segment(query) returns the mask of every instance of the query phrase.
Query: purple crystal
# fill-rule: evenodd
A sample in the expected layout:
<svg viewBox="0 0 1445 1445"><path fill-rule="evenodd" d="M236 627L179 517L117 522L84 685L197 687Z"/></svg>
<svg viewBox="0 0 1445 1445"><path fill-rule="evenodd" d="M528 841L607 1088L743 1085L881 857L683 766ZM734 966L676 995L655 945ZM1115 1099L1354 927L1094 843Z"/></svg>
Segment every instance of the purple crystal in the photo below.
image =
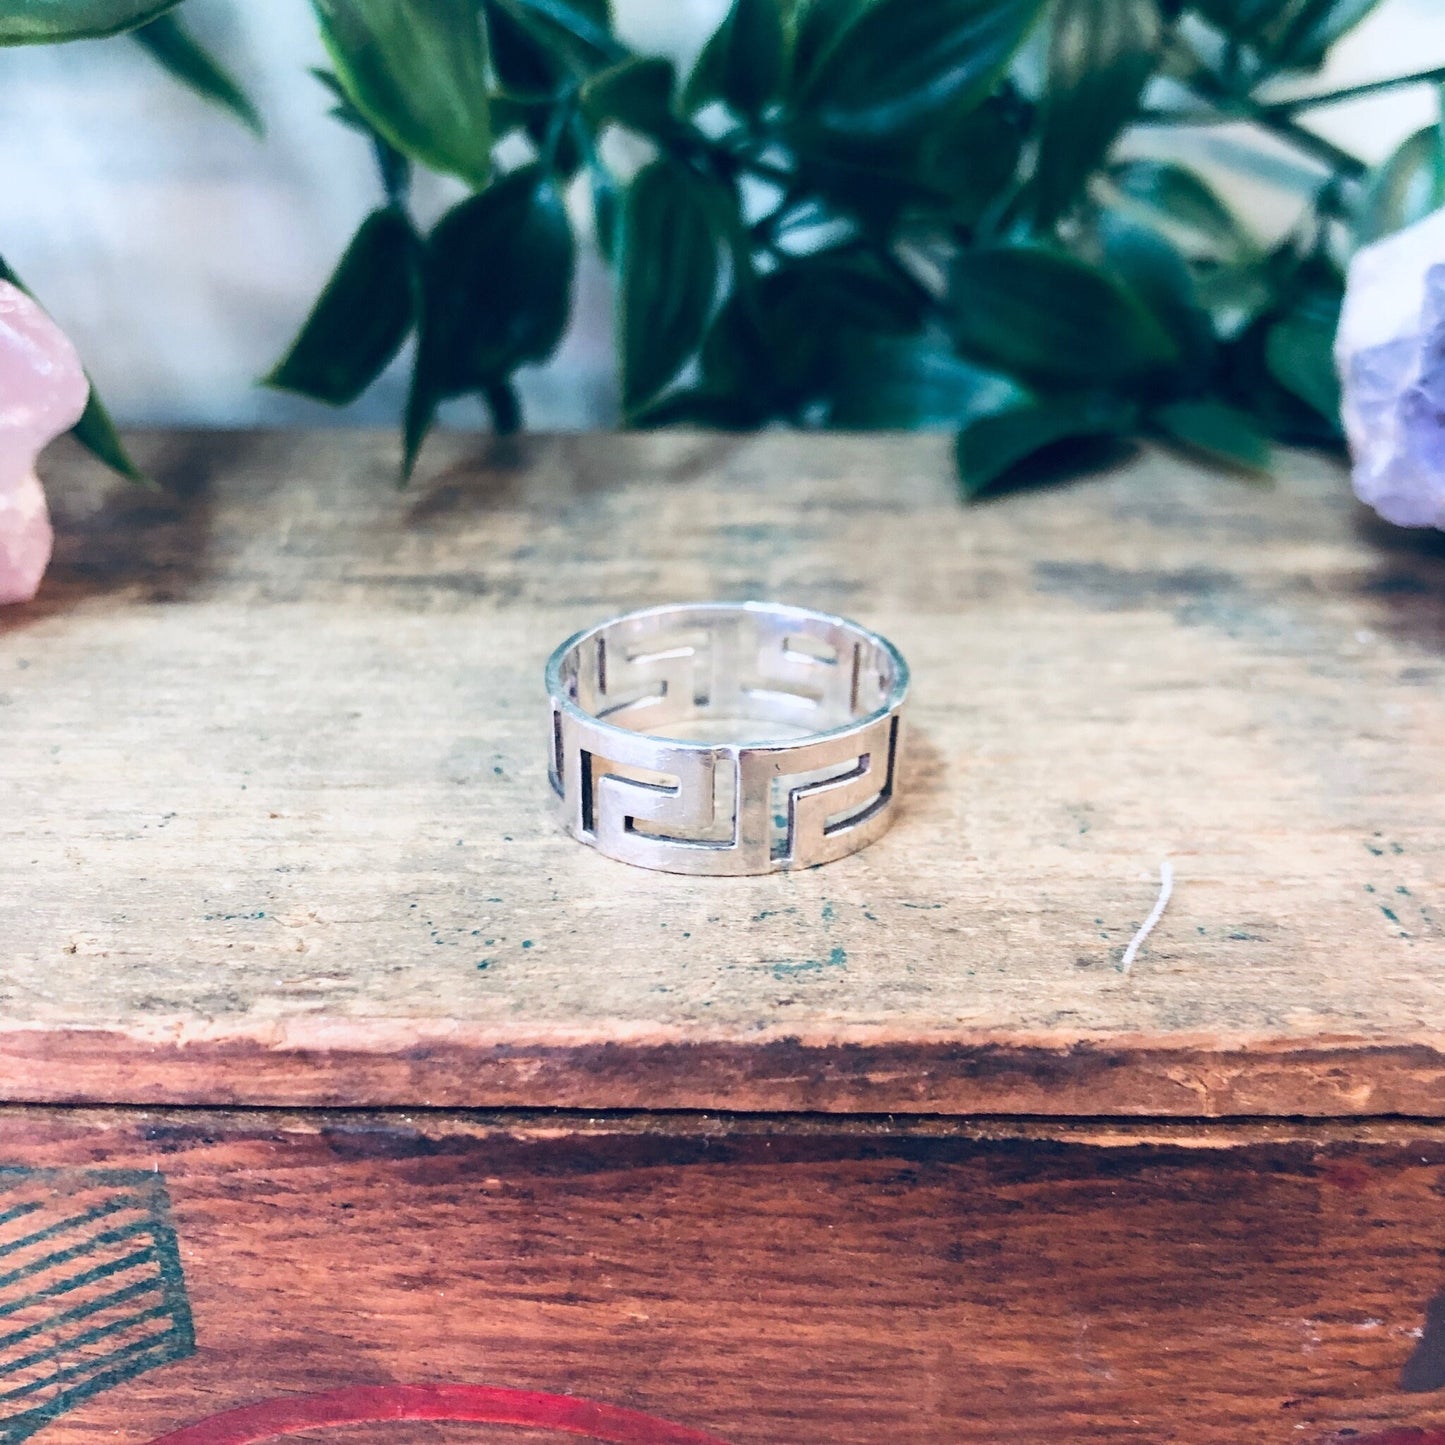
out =
<svg viewBox="0 0 1445 1445"><path fill-rule="evenodd" d="M1353 459L1353 485L1358 496L1389 522L1404 526L1445 528L1445 212L1444 208L1412 226L1359 251L1352 262L1335 350L1342 383L1342 414Z"/></svg>

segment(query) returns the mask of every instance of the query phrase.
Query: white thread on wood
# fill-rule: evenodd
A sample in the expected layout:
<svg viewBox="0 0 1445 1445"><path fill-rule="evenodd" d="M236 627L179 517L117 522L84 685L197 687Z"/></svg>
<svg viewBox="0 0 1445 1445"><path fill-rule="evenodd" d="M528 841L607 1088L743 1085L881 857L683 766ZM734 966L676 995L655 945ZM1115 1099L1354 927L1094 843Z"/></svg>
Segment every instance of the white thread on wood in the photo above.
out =
<svg viewBox="0 0 1445 1445"><path fill-rule="evenodd" d="M1141 947L1160 920L1170 899L1173 883L1173 871L1169 860L1163 859L1160 865L1160 890L1154 906L1124 952L1120 968L1123 973L1128 974Z"/></svg>

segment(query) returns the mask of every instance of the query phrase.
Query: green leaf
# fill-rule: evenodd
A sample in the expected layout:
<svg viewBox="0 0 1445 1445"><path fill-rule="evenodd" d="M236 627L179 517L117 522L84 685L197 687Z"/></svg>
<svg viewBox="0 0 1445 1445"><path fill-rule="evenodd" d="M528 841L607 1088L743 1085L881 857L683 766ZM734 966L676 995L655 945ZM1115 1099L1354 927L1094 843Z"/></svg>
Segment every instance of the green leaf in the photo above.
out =
<svg viewBox="0 0 1445 1445"><path fill-rule="evenodd" d="M762 277L745 271L734 277L734 285L709 325L698 356L703 390L730 398L759 426L773 417L786 415L822 394L826 372L825 339L811 323L816 317L800 304L799 288L777 273Z"/></svg>
<svg viewBox="0 0 1445 1445"><path fill-rule="evenodd" d="M740 115L755 116L778 94L782 84L785 60L785 42L782 14L777 0L734 0L730 10L703 48L684 91L684 108L691 113L713 99L721 99Z"/></svg>
<svg viewBox="0 0 1445 1445"><path fill-rule="evenodd" d="M1101 271L1077 259L1038 247L988 247L960 253L951 270L949 298L951 332L961 351L987 365L1031 379L1077 383L1119 380L1178 364L1180 352L1163 327L1133 295Z"/></svg>
<svg viewBox="0 0 1445 1445"><path fill-rule="evenodd" d="M377 377L396 354L414 323L420 278L421 246L406 215L393 206L374 211L362 224L287 353L265 381L265 385L302 394L334 406L353 402Z"/></svg>
<svg viewBox="0 0 1445 1445"><path fill-rule="evenodd" d="M636 56L594 74L581 88L581 105L588 119L596 126L612 120L649 136L664 133L675 124L672 103L676 77L672 62L659 56Z"/></svg>
<svg viewBox="0 0 1445 1445"><path fill-rule="evenodd" d="M423 268L422 324L407 411L404 473L408 475L439 403L446 398L493 387L522 364L543 360L558 345L569 315L575 257L573 237L560 194L541 168L534 165L513 171L445 213L427 239Z"/></svg>
<svg viewBox="0 0 1445 1445"><path fill-rule="evenodd" d="M399 480L403 485L411 478L422 447L434 423L438 407L444 398L443 394L423 368L419 356L414 366L403 414L403 454Z"/></svg>
<svg viewBox="0 0 1445 1445"><path fill-rule="evenodd" d="M1157 0L1055 0L1050 18L1047 73L1039 113L1038 151L1031 187L1035 224L1042 229L1052 225L1079 197L1088 178L1137 109L1140 92L1152 69L1163 31Z"/></svg>
<svg viewBox="0 0 1445 1445"><path fill-rule="evenodd" d="M572 233L560 193L538 166L528 166L502 177L484 191L453 208L437 224L428 238L425 261L423 345L447 395L466 392L511 373L518 365L545 360L559 341L568 320L575 255Z"/></svg>
<svg viewBox="0 0 1445 1445"><path fill-rule="evenodd" d="M1250 46L1267 68L1313 68L1322 63L1328 48L1376 8L1380 0L1194 0L1194 8L1225 34Z"/></svg>
<svg viewBox="0 0 1445 1445"><path fill-rule="evenodd" d="M882 233L892 229L901 215L910 209L940 213L956 225L971 226L1000 198L1016 174L1023 143L1023 130L1004 104L991 97L982 104L944 113L926 125L881 139L861 139L803 127L790 133L797 150L800 177L835 204L861 217L870 230Z"/></svg>
<svg viewBox="0 0 1445 1445"><path fill-rule="evenodd" d="M1083 396L1027 399L971 418L959 432L954 446L961 487L966 497L976 496L1028 458L1063 441L1125 435L1136 425L1137 413L1131 405L1108 396Z"/></svg>
<svg viewBox="0 0 1445 1445"><path fill-rule="evenodd" d="M1161 233L1108 211L1102 212L1100 228L1106 270L1140 300L1167 331L1179 353L1181 370L1201 383L1213 367L1217 348L1210 316L1202 306L1192 274L1183 257Z"/></svg>
<svg viewBox="0 0 1445 1445"><path fill-rule="evenodd" d="M1208 315L1217 338L1223 341L1233 341L1243 334L1274 301L1274 289L1265 267L1259 260L1239 264L1215 266L1202 272L1196 282L1199 301Z"/></svg>
<svg viewBox="0 0 1445 1445"><path fill-rule="evenodd" d="M788 324L779 325L778 286L771 279L745 275L738 277L708 327L699 352L701 391L709 395L726 397L757 426L816 396L822 389L819 337L809 330Z"/></svg>
<svg viewBox="0 0 1445 1445"><path fill-rule="evenodd" d="M699 345L716 295L719 271L719 247L731 202L718 185L704 180L670 158L660 158L641 169L628 188L621 223L619 314L623 406L630 412L670 381Z"/></svg>
<svg viewBox="0 0 1445 1445"><path fill-rule="evenodd" d="M1332 353L1334 333L1338 319L1300 311L1278 322L1269 329L1265 341L1265 357L1270 373L1278 383L1338 428L1340 415L1340 389Z"/></svg>
<svg viewBox="0 0 1445 1445"><path fill-rule="evenodd" d="M490 99L490 116L494 142L499 141L508 134L524 126L537 108L546 103L519 98L515 95L494 91ZM496 43L494 34L492 44L494 51Z"/></svg>
<svg viewBox="0 0 1445 1445"><path fill-rule="evenodd" d="M938 337L924 336L909 338L869 338L846 348L835 371L829 421L832 427L863 430L956 427L973 416L991 414L1029 401L1028 393L1007 377L982 369L958 357Z"/></svg>
<svg viewBox="0 0 1445 1445"><path fill-rule="evenodd" d="M1197 11L1225 34L1236 39L1249 40L1261 32L1271 13L1279 7L1281 0L1192 0L1191 8ZM1286 4L1294 0L1285 0Z"/></svg>
<svg viewBox="0 0 1445 1445"><path fill-rule="evenodd" d="M1328 417L1301 399L1276 378L1267 358L1267 343L1275 322L1262 315L1225 346L1217 372L1215 389L1219 398L1249 413L1264 432L1278 442L1289 445L1324 446L1338 445L1343 436L1339 414Z"/></svg>
<svg viewBox="0 0 1445 1445"><path fill-rule="evenodd" d="M132 481L145 482L149 478L129 455L106 408L92 383L86 407L80 419L71 430L71 435L98 459L114 471Z"/></svg>
<svg viewBox="0 0 1445 1445"><path fill-rule="evenodd" d="M620 228L621 198L617 185L610 172L600 164L589 165L589 178L592 203L595 240L602 259L610 266L615 262L617 248L617 233Z"/></svg>
<svg viewBox="0 0 1445 1445"><path fill-rule="evenodd" d="M1419 131L1407 138L1372 175L1363 197L1354 227L1355 243L1363 245L1400 230L1445 205L1445 121Z"/></svg>
<svg viewBox="0 0 1445 1445"><path fill-rule="evenodd" d="M405 155L476 186L486 181L490 168L491 136L487 91L488 63L485 33L475 0L312 0L325 44L348 99L380 135Z"/></svg>
<svg viewBox="0 0 1445 1445"><path fill-rule="evenodd" d="M264 125L253 103L230 74L185 30L176 15L166 14L133 32L132 37L169 73L201 97L227 110L256 135L264 135Z"/></svg>
<svg viewBox="0 0 1445 1445"><path fill-rule="evenodd" d="M1136 158L1119 162L1108 169L1107 177L1131 211L1169 236L1191 256L1205 256L1222 261L1235 262L1258 255L1258 247L1234 214L1205 181L1185 166L1170 161Z"/></svg>
<svg viewBox="0 0 1445 1445"><path fill-rule="evenodd" d="M705 386L693 388L678 388L646 404L630 415L631 426L648 429L680 425L727 431L754 429L766 419L753 408L748 398L714 391Z"/></svg>
<svg viewBox="0 0 1445 1445"><path fill-rule="evenodd" d="M992 98L980 105L955 114L945 114L925 129L915 158L902 174L902 178L916 186L924 204L940 207L954 224L972 226L1003 194L1016 176L1025 139L1024 131L1007 106Z"/></svg>
<svg viewBox="0 0 1445 1445"><path fill-rule="evenodd" d="M1268 62L1292 68L1315 68L1322 64L1330 47L1358 24L1379 5L1380 0L1296 0L1282 7L1285 13L1276 19L1275 27L1266 36L1261 48Z"/></svg>
<svg viewBox="0 0 1445 1445"><path fill-rule="evenodd" d="M1303 28L1296 42L1297 51L1313 62L1322 61L1327 50L1370 15L1380 4L1382 0L1334 0L1322 7L1313 24Z"/></svg>
<svg viewBox="0 0 1445 1445"><path fill-rule="evenodd" d="M568 66L528 29L499 0L486 0L483 7L488 32L490 56L500 86L508 97L524 101L544 101L555 98L569 75ZM493 135L501 134L504 128L496 116L497 102L493 97Z"/></svg>
<svg viewBox="0 0 1445 1445"><path fill-rule="evenodd" d="M575 75L583 76L600 67L613 64L627 57L628 52L611 33L610 7L606 0L496 0L496 4L503 9L552 56L561 67Z"/></svg>
<svg viewBox="0 0 1445 1445"><path fill-rule="evenodd" d="M70 433L84 447L113 470L133 481L147 481L146 475L129 456L116 430L112 420L87 372L86 378L90 388L85 409ZM6 281L35 299L34 294L0 256L0 281Z"/></svg>
<svg viewBox="0 0 1445 1445"><path fill-rule="evenodd" d="M0 46L53 43L117 35L151 22L174 7L180 0L0 0Z"/></svg>
<svg viewBox="0 0 1445 1445"><path fill-rule="evenodd" d="M992 89L1040 14L1045 0L878 0L853 14L840 33L822 47L797 86L797 105L826 130L859 137L883 137L911 127L945 111L959 112L981 102Z"/></svg>
<svg viewBox="0 0 1445 1445"><path fill-rule="evenodd" d="M1338 444L1342 430L1332 352L1343 292L1343 276L1331 255L1313 243L1302 249L1298 238L1288 238L1271 252L1260 269L1273 294L1272 302L1225 348L1215 377L1220 396L1249 411L1270 435L1281 441L1309 445Z"/></svg>
<svg viewBox="0 0 1445 1445"><path fill-rule="evenodd" d="M784 23L786 63L791 85L797 86L809 77L823 52L851 25L874 0L791 0Z"/></svg>
<svg viewBox="0 0 1445 1445"><path fill-rule="evenodd" d="M1154 409L1150 419L1166 437L1190 450L1202 453L1211 459L1236 467L1257 471L1266 469L1270 459L1269 442L1246 413L1225 404L1210 400L1191 400L1174 403Z"/></svg>
<svg viewBox="0 0 1445 1445"><path fill-rule="evenodd" d="M923 289L868 245L851 243L825 251L783 261L765 276L741 272L704 339L700 355L703 380L712 391L743 399L759 424L771 416L798 416L805 407L834 395L841 366L872 338L905 335L919 330L931 304Z"/></svg>
<svg viewBox="0 0 1445 1445"><path fill-rule="evenodd" d="M847 328L881 334L911 333L921 327L934 304L928 292L888 251L861 241L846 243L782 262L763 280L766 310L787 309L785 296L796 294L813 329Z"/></svg>

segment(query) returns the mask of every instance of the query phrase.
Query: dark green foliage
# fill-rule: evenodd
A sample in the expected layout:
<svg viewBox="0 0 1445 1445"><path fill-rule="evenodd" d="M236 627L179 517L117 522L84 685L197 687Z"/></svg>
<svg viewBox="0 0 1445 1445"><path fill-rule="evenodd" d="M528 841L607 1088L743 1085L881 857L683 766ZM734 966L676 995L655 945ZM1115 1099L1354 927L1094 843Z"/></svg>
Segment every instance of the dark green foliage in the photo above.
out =
<svg viewBox="0 0 1445 1445"><path fill-rule="evenodd" d="M609 0L494 0L492 16L504 11L548 58L559 76L583 77L595 70L626 58L629 52L612 36Z"/></svg>
<svg viewBox="0 0 1445 1445"><path fill-rule="evenodd" d="M1105 394L1088 392L1047 396L1024 396L991 410L983 410L965 421L957 436L956 451L961 488L971 497L989 488L1028 458L1064 443L1122 436L1137 424L1137 410L1126 400Z"/></svg>
<svg viewBox="0 0 1445 1445"><path fill-rule="evenodd" d="M1396 229L1445 201L1445 132L1437 124L1406 140L1378 173L1307 125L1308 112L1361 92L1445 78L1437 71L1326 93L1298 85L1376 0L734 0L685 77L664 57L634 53L615 34L607 0L312 0L335 71L317 73L332 92L334 114L373 142L382 194L270 382L339 405L356 396L416 334L403 464L408 473L441 401L476 396L501 432L522 424L514 373L551 355L566 328L574 260L573 219L590 210L600 251L616 273L618 366L624 414L633 425L951 427L966 493L992 487L1037 451L1142 434L1240 469L1266 466L1271 441L1339 444L1338 398L1330 354L1348 248ZM1251 126L1264 144L1290 147L1319 174L1318 191L1295 232L1269 250L1188 164L1141 154L1153 130L1226 121ZM220 65L195 49L159 0L0 0L0 42L63 38L150 22L139 38L182 79L250 122L255 117ZM422 240L408 208L413 164L459 177L471 191ZM607 129L633 131L649 158L629 177L608 169ZM1138 123L1126 160L1116 143Z"/></svg>
<svg viewBox="0 0 1445 1445"><path fill-rule="evenodd" d="M621 231L618 321L623 404L629 410L647 401L675 375L700 343L717 293L722 230L732 201L720 185L665 157L642 168L629 187L622 216Z"/></svg>
<svg viewBox="0 0 1445 1445"><path fill-rule="evenodd" d="M74 438L104 464L120 475L134 481L147 481L146 475L129 455L103 402L92 383L84 413L70 432Z"/></svg>
<svg viewBox="0 0 1445 1445"><path fill-rule="evenodd" d="M592 76L581 88L581 105L587 119L598 126L612 121L654 137L665 137L672 127L672 107L676 76L671 62L660 57L631 57Z"/></svg>
<svg viewBox="0 0 1445 1445"><path fill-rule="evenodd" d="M404 474L409 474L440 401L469 393L480 393L505 429L515 429L516 406L507 381L519 366L544 359L557 345L568 319L574 261L573 238L556 184L541 167L529 166L506 174L444 215L427 238L422 268L420 336L405 422Z"/></svg>
<svg viewBox="0 0 1445 1445"><path fill-rule="evenodd" d="M1269 448L1267 439L1247 413L1210 398L1170 403L1156 409L1150 417L1164 437L1220 463L1248 470L1260 470L1268 464Z"/></svg>
<svg viewBox="0 0 1445 1445"><path fill-rule="evenodd" d="M1272 440L1336 443L1339 431L1330 346L1340 296L1342 243L1394 229L1445 198L1445 145L1438 127L1410 139L1371 182L1362 163L1306 128L1296 117L1330 95L1271 103L1255 97L1278 74L1317 67L1329 46L1372 7L1358 0L735 0L681 83L666 58L633 53L616 38L603 0L481 0L490 40L493 132L525 131L539 158L520 180L505 175L443 221L427 245L425 313L405 432L408 469L440 398L469 391L485 398L500 429L519 422L511 370L545 355L562 331L571 261L566 220L545 178L586 173L599 247L616 272L619 369L624 416L634 425L940 427L956 429L964 490L990 488L1035 451L1141 433L1236 468L1264 467ZM1151 126L1241 119L1321 168L1318 203L1293 236L1268 252L1201 177L1175 159L1114 158L1117 140L1146 113ZM408 144L343 73L344 120L370 128L417 160L439 164L413 135ZM608 172L599 139L610 126L644 137L654 155L626 182ZM367 51L391 108L419 116L416 76ZM313 0L334 31L342 18L461 0ZM501 257L506 226L527 239Z"/></svg>
<svg viewBox="0 0 1445 1445"><path fill-rule="evenodd" d="M228 111L257 136L264 134L264 125L253 103L226 69L192 37L175 14L168 12L133 32L134 39L169 73L201 97Z"/></svg>
<svg viewBox="0 0 1445 1445"><path fill-rule="evenodd" d="M806 71L795 76L795 100L800 117L821 131L862 138L881 138L911 131L950 111L965 110L981 102L1003 73L1043 8L1044 0L877 0L858 8L821 46Z"/></svg>
<svg viewBox="0 0 1445 1445"><path fill-rule="evenodd" d="M1181 353L1159 318L1133 293L1101 269L1056 249L1027 245L995 245L962 251L953 262L949 288L952 335L962 353L1033 382L1075 384L1090 380L1124 383L1176 365Z"/></svg>
<svg viewBox="0 0 1445 1445"><path fill-rule="evenodd" d="M148 23L172 9L179 0L0 0L0 45L44 44L117 35Z"/></svg>
<svg viewBox="0 0 1445 1445"><path fill-rule="evenodd" d="M736 0L730 11L703 49L688 84L684 102L690 113L711 100L722 100L740 115L755 117L778 95L784 76L786 42L781 9L776 0Z"/></svg>
<svg viewBox="0 0 1445 1445"><path fill-rule="evenodd" d="M1073 206L1087 180L1136 111L1142 87L1153 72L1163 31L1157 0L1055 0L1050 12L1047 71L1039 113L1038 148L1030 187L1034 225L1046 228Z"/></svg>
<svg viewBox="0 0 1445 1445"><path fill-rule="evenodd" d="M404 155L476 185L484 183L490 170L491 136L488 99L486 30L474 0L313 0L313 7L337 78L349 101L378 134Z"/></svg>
<svg viewBox="0 0 1445 1445"><path fill-rule="evenodd" d="M1226 34L1248 46L1263 67L1305 69L1319 67L1330 45L1374 9L1380 0L1198 0L1194 8Z"/></svg>
<svg viewBox="0 0 1445 1445"><path fill-rule="evenodd" d="M1376 172L1367 187L1356 221L1356 237L1362 244L1376 239L1412 223L1445 204L1445 124L1434 124L1408 137Z"/></svg>
<svg viewBox="0 0 1445 1445"><path fill-rule="evenodd" d="M345 405L358 397L393 359L415 322L420 281L420 244L406 215L395 206L374 211L365 219L288 353L265 380L267 385L301 394L332 405Z"/></svg>

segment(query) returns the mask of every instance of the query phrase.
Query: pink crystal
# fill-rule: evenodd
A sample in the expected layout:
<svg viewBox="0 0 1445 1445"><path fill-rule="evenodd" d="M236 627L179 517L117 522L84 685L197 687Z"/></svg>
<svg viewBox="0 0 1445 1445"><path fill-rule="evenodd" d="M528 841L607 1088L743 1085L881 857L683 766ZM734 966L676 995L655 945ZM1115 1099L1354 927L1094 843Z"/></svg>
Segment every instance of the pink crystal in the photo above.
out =
<svg viewBox="0 0 1445 1445"><path fill-rule="evenodd" d="M68 338L32 298L8 282L0 281L0 604L29 601L34 596L52 553L53 533L44 493L35 471L36 458L45 445L77 422L85 407L90 389L78 356Z"/></svg>

